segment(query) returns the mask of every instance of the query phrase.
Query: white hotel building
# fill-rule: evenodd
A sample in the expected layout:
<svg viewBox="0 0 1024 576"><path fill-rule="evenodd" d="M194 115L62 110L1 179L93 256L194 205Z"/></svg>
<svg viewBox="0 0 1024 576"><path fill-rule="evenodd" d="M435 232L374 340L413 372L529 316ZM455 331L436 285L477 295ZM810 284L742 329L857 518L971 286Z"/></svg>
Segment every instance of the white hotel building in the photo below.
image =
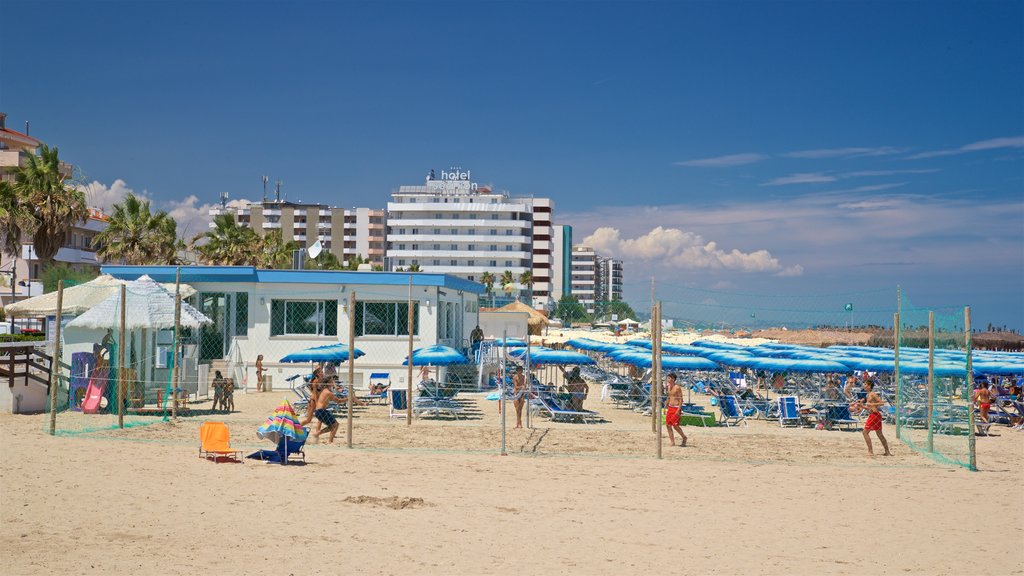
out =
<svg viewBox="0 0 1024 576"><path fill-rule="evenodd" d="M470 171L454 168L437 174L432 170L423 185L400 186L388 204L387 270L418 265L423 272L451 274L477 282L488 271L495 279L494 292L501 297L500 277L509 270L516 279L516 290L525 288L517 282L521 274L529 270L533 275L534 306L545 310L549 306L551 287L551 226L552 202L548 199L513 197L473 183Z"/></svg>

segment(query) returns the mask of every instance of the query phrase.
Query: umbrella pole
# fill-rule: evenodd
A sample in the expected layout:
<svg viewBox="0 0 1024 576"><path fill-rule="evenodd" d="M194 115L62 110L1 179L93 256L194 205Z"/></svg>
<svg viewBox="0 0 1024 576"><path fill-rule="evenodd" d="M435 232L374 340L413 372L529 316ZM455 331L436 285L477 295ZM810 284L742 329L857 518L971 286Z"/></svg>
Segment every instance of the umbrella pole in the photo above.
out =
<svg viewBox="0 0 1024 576"><path fill-rule="evenodd" d="M353 446L353 429L354 389L353 385L354 377L354 355L355 349L354 342L355 316L354 312L355 308L355 290L349 295L349 339L348 362L348 383L347 406L347 428L346 432L347 446L350 450Z"/></svg>
<svg viewBox="0 0 1024 576"><path fill-rule="evenodd" d="M505 340L507 339L507 330L505 330L503 339L501 359L499 366L499 406L501 433L501 455L507 455L506 438L506 415L505 394L506 363L507 349Z"/></svg>
<svg viewBox="0 0 1024 576"><path fill-rule="evenodd" d="M55 435L56 415L57 404L56 399L59 388L59 381L61 350L61 329L63 297L64 280L59 280L57 291L57 306L55 324L54 343L50 365L50 404L49 433L51 436Z"/></svg>

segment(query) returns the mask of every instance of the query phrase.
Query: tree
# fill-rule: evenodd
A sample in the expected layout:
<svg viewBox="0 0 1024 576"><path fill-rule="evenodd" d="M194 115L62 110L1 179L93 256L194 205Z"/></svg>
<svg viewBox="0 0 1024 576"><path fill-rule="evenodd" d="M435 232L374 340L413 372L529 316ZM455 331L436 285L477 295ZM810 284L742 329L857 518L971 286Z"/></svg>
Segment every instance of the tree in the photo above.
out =
<svg viewBox="0 0 1024 576"><path fill-rule="evenodd" d="M575 322L585 322L590 319L583 304L574 296L570 295L565 295L558 302L555 309L554 316L563 320L567 326Z"/></svg>
<svg viewBox="0 0 1024 576"><path fill-rule="evenodd" d="M230 265L261 265L257 260L257 255L261 253L270 234L260 238L251 228L239 225L232 214L219 214L214 219L214 228L195 237L192 242L193 247L201 259L207 264ZM279 231L276 239L280 240Z"/></svg>
<svg viewBox="0 0 1024 576"><path fill-rule="evenodd" d="M293 241L284 242L281 230L277 229L271 229L257 242L257 253L253 256L254 265L261 268L276 269L286 269L291 267L292 263L293 253L302 248L297 242Z"/></svg>
<svg viewBox="0 0 1024 576"><path fill-rule="evenodd" d="M18 194L14 186L5 181L0 181L0 252L18 257L21 251L21 239L23 234L32 232L34 227L33 215L27 204Z"/></svg>
<svg viewBox="0 0 1024 576"><path fill-rule="evenodd" d="M130 265L161 264L172 264L176 259L176 252L180 245L177 235L177 222L164 211L152 212L149 200L143 201L130 192L122 202L115 204L107 228L95 237L92 242L94 247L98 247L97 255L108 261L122 261Z"/></svg>
<svg viewBox="0 0 1024 576"><path fill-rule="evenodd" d="M58 281L65 280L65 289L71 285L84 283L90 281L98 276L96 269L76 270L61 262L49 266L42 272L41 276L44 292L48 293L56 290Z"/></svg>
<svg viewBox="0 0 1024 576"><path fill-rule="evenodd" d="M420 265L417 263L415 263L411 265L407 268L408 273L409 272L420 272L422 271Z"/></svg>
<svg viewBox="0 0 1024 576"><path fill-rule="evenodd" d="M361 255L355 254L349 259L348 264L344 266L344 270L348 270L356 271L360 268L358 267L365 262Z"/></svg>
<svg viewBox="0 0 1024 576"><path fill-rule="evenodd" d="M629 304L620 300L615 300L611 301L603 301L595 302L595 316L604 319L610 319L611 315L617 315L619 320L627 318L636 318L636 314Z"/></svg>
<svg viewBox="0 0 1024 576"><path fill-rule="evenodd" d="M341 270L345 269L341 262L335 254L328 250L323 250L317 257L307 260L306 265L307 269L322 270Z"/></svg>
<svg viewBox="0 0 1024 576"><path fill-rule="evenodd" d="M67 185L63 176L57 148L50 148L43 143L37 155L27 155L25 166L17 167L14 172L15 179L14 190L21 202L31 211L33 222L32 231L34 252L44 266L50 263L60 248L64 245L67 234L76 224L86 219L88 215L85 194L82 190Z"/></svg>
<svg viewBox="0 0 1024 576"><path fill-rule="evenodd" d="M500 278L500 282L503 292L504 290L509 295L514 289L515 278L514 275L511 271L507 270L502 273Z"/></svg>
<svg viewBox="0 0 1024 576"><path fill-rule="evenodd" d="M530 291L534 282L531 270L527 270L520 274L519 279L519 283L524 286L527 291Z"/></svg>

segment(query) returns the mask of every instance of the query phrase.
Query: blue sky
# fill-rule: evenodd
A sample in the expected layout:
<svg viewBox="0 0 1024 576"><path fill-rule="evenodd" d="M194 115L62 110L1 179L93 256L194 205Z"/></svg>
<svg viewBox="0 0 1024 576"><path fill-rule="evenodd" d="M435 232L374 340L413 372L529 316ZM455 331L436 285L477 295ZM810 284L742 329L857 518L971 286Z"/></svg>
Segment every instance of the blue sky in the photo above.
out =
<svg viewBox="0 0 1024 576"><path fill-rule="evenodd" d="M576 226L576 235L626 259L629 298L642 303L653 275L666 302L685 297L671 286L771 294L827 294L893 288L898 284L921 306L972 304L976 321L1024 325L1024 4L1020 2L548 2L301 2L8 2L0 64L0 105L13 129L31 119L32 134L60 147L63 158L80 166L95 204L110 203L129 189L146 194L181 218L190 232L201 228L204 206L226 191L234 198L259 198L263 173L282 181L289 199L382 207L394 186L419 182L429 168L470 167L477 179L517 193L555 198L557 219Z"/></svg>

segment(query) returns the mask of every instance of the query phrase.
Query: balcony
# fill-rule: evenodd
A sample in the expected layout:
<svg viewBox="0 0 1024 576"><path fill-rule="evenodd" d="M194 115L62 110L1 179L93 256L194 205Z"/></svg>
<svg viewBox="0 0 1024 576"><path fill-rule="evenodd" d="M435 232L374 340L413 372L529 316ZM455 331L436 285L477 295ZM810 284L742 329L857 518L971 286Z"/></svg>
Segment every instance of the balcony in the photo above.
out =
<svg viewBox="0 0 1024 576"><path fill-rule="evenodd" d="M515 235L443 234L389 234L387 237L388 241L394 243L398 242L441 243L455 243L466 244L471 243L475 245L488 244L527 244L530 240L529 236Z"/></svg>
<svg viewBox="0 0 1024 576"><path fill-rule="evenodd" d="M442 249L438 250L420 248L416 250L391 248L388 252L389 257L398 258L438 258L442 259L461 258L483 260L495 260L502 261L510 259L515 260L530 259L530 253L515 251L508 252L504 251L485 251L451 250Z"/></svg>
<svg viewBox="0 0 1024 576"><path fill-rule="evenodd" d="M281 227L281 223L279 222L264 222L260 225L264 229L280 229Z"/></svg>
<svg viewBox="0 0 1024 576"><path fill-rule="evenodd" d="M457 220L453 219L399 219L391 218L388 224L391 228L405 227L410 228L471 228L488 230L494 228L530 228L533 222L521 220L501 220L479 219L470 220L462 219Z"/></svg>

